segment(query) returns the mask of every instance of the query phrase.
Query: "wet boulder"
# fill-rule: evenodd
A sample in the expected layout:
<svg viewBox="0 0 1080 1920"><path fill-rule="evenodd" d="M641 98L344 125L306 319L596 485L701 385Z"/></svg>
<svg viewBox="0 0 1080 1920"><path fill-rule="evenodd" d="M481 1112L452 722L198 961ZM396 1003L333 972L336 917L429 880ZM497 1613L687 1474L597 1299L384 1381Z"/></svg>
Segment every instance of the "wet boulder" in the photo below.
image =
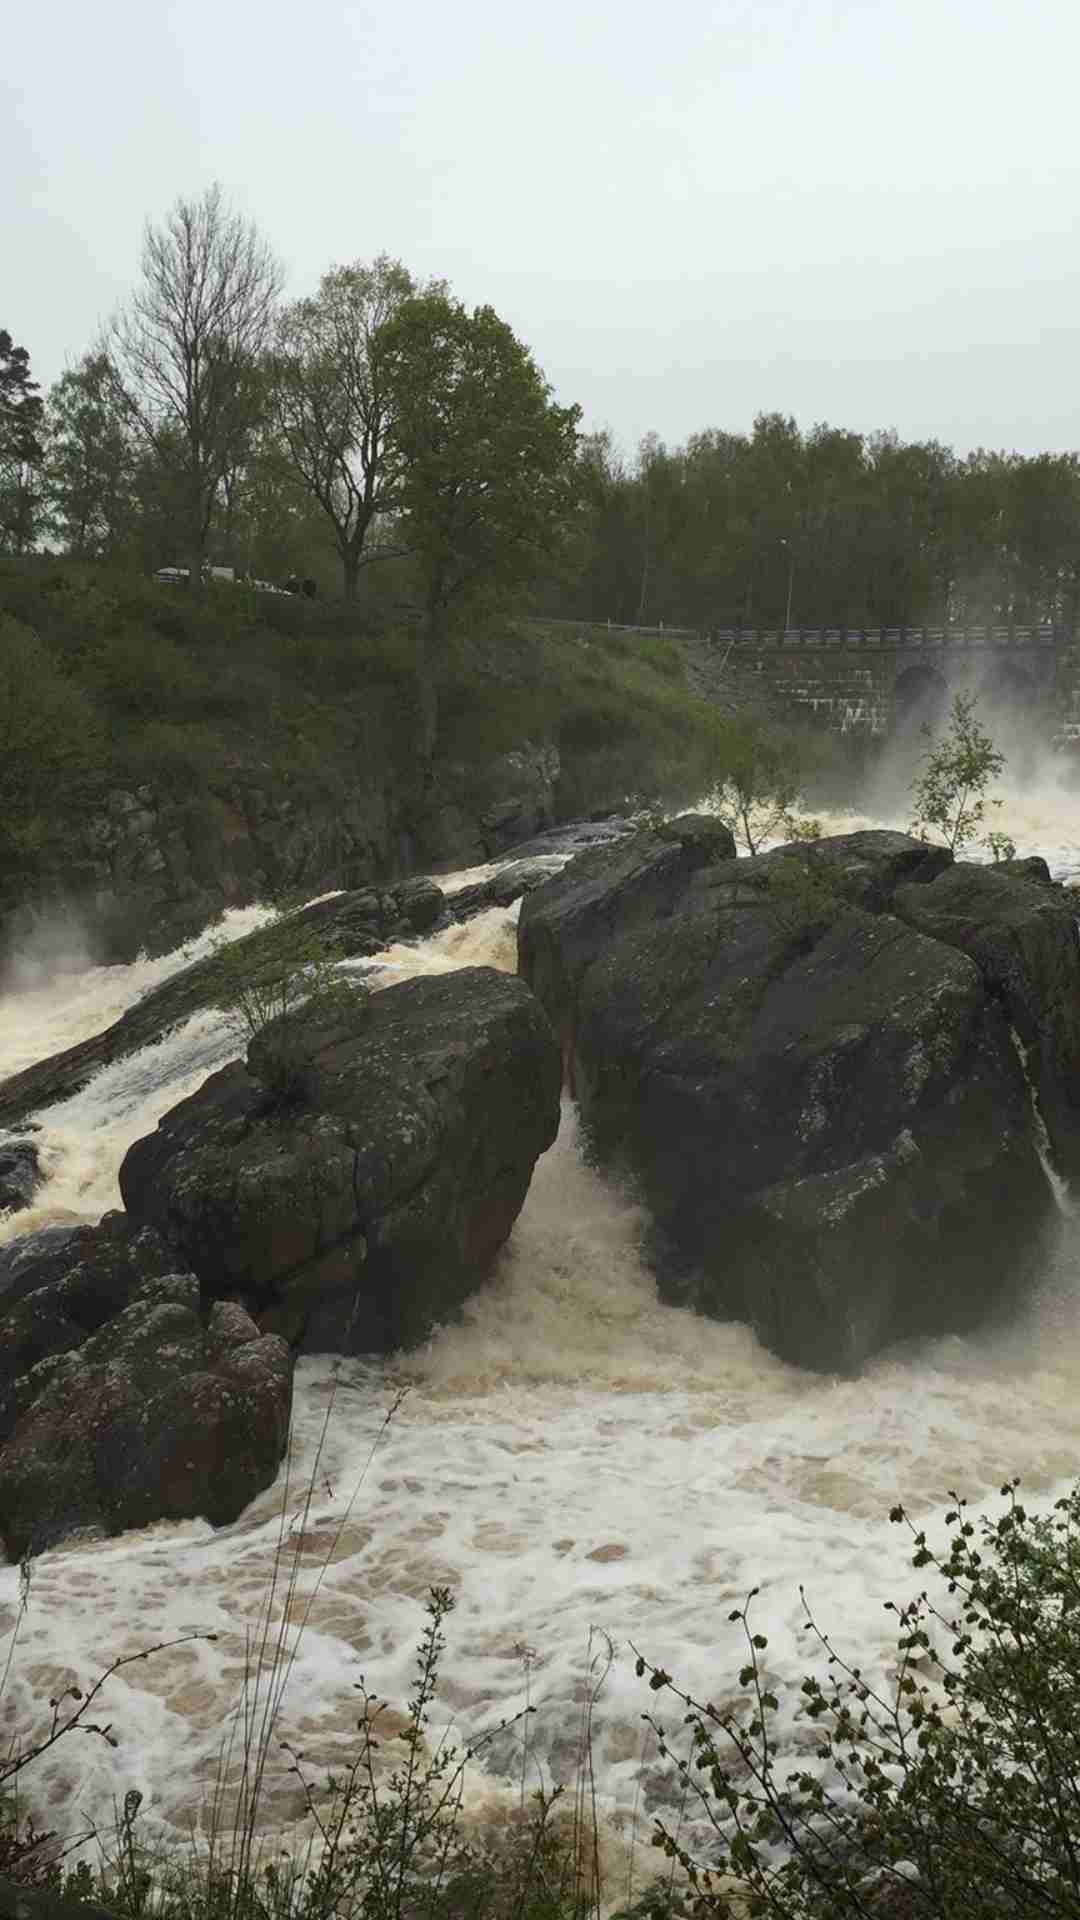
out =
<svg viewBox="0 0 1080 1920"><path fill-rule="evenodd" d="M9 1136L0 1138L0 1213L22 1211L30 1205L42 1179L37 1148L32 1140Z"/></svg>
<svg viewBox="0 0 1080 1920"><path fill-rule="evenodd" d="M952 865L953 855L949 849L894 830L869 829L842 835L827 836L793 846L773 850L773 854L800 855L828 875L831 885L846 900L873 913L891 911L899 886L925 886Z"/></svg>
<svg viewBox="0 0 1080 1920"><path fill-rule="evenodd" d="M587 967L612 941L632 927L668 918L686 898L693 875L703 868L736 856L732 832L711 816L690 815L654 831L643 831L578 855L562 872L525 897L518 926L519 972L537 994L566 1043L572 1027L578 985Z"/></svg>
<svg viewBox="0 0 1080 1920"><path fill-rule="evenodd" d="M227 996L241 966L251 978L288 971L299 941L311 950L304 957L352 958L373 956L393 940L412 938L435 923L444 911L444 896L434 881L406 880L389 889L368 888L334 895L282 916L227 946L226 950L191 963L137 1000L107 1029L0 1082L0 1127L18 1127L31 1115L74 1095L104 1066L161 1041L173 1029L202 1009L216 1006Z"/></svg>
<svg viewBox="0 0 1080 1920"><path fill-rule="evenodd" d="M78 1347L128 1305L135 1289L145 1281L162 1278L177 1265L157 1233L135 1230L122 1213L113 1210L96 1225L48 1228L14 1241L0 1250L0 1437L10 1428L12 1403L7 1397L14 1384L46 1357Z"/></svg>
<svg viewBox="0 0 1080 1920"><path fill-rule="evenodd" d="M291 1099L268 1098L268 1060L280 1038L271 1028L252 1042L247 1059L218 1073L128 1151L119 1178L131 1218L156 1227L199 1278L207 1298L240 1297L261 1322L310 1350L383 1351L414 1341L453 1312L482 1279L517 1218L537 1156L553 1141L559 1117L558 1053L544 1012L522 983L485 967L400 983L354 1006L310 1007L291 1017L304 1068Z"/></svg>
<svg viewBox="0 0 1080 1920"><path fill-rule="evenodd" d="M1040 871L1045 862L1021 861L997 868L959 862L926 886L900 888L896 897L896 911L909 925L969 957L978 968L990 994L1000 1003L1023 1049L1054 1156L1063 1172L1080 1174L1080 951L1075 900Z"/></svg>
<svg viewBox="0 0 1080 1920"><path fill-rule="evenodd" d="M67 1266L66 1248L80 1228L74 1224L56 1224L22 1234L0 1246L0 1311L24 1292L34 1290L48 1281L61 1277Z"/></svg>
<svg viewBox="0 0 1080 1920"><path fill-rule="evenodd" d="M486 879L471 883L448 895L446 901L447 910L455 921L461 921L494 907L504 908L551 879L558 866L550 857L509 861Z"/></svg>
<svg viewBox="0 0 1080 1920"><path fill-rule="evenodd" d="M291 1394L291 1357L284 1341L262 1333L239 1308L208 1308L193 1275L178 1270L175 1257L156 1233L112 1212L97 1227L53 1230L27 1237L33 1244L8 1250L8 1286L0 1295L0 1541L11 1558L41 1550L74 1531L116 1532L163 1518L205 1517L216 1525L231 1520L275 1476L286 1442Z"/></svg>
<svg viewBox="0 0 1080 1920"><path fill-rule="evenodd" d="M138 1283L127 1306L81 1345L42 1360L15 1386L18 1413L0 1447L0 1536L11 1559L39 1551L74 1532L115 1533L159 1520L201 1517L218 1526L230 1522L274 1478L286 1447L291 1399L291 1356L284 1340L261 1332L237 1303L218 1302L205 1312L195 1276L178 1273Z"/></svg>
<svg viewBox="0 0 1080 1920"><path fill-rule="evenodd" d="M969 1325L1018 1283L1053 1203L1031 1137L1028 1091L1003 1013L972 960L889 915L853 905L819 863L782 851L699 869L673 911L640 920L603 943L573 943L563 981L579 968L573 1003L574 1085L599 1156L631 1173L654 1215L659 1279L668 1296L714 1315L748 1319L771 1348L790 1361L830 1371L852 1372L890 1338ZM591 901L592 927L603 925L602 903Z"/></svg>
<svg viewBox="0 0 1080 1920"><path fill-rule="evenodd" d="M410 932L418 935L432 931L442 916L446 902L441 888L431 878L417 877L399 882L394 890L394 899L398 914Z"/></svg>

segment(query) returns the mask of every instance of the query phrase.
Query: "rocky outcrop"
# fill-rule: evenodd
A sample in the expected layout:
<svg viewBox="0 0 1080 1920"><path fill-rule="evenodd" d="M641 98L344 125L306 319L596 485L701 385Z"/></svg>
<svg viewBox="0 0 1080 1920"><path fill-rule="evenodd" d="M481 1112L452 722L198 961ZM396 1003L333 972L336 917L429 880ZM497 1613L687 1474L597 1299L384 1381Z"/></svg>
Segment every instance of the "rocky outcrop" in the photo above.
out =
<svg viewBox="0 0 1080 1920"><path fill-rule="evenodd" d="M589 964L615 939L634 926L669 917L686 898L693 874L719 861L734 858L735 848L732 833L711 816L688 815L656 831L640 832L579 856L557 877L525 897L518 928L519 973L537 993L568 1048L578 985Z"/></svg>
<svg viewBox="0 0 1080 1920"><path fill-rule="evenodd" d="M273 1028L250 1045L247 1063L228 1066L162 1119L156 1133L132 1146L120 1171L121 1192L132 1219L156 1226L210 1298L241 1297L262 1324L311 1349L386 1350L417 1339L456 1308L487 1271L521 1208L535 1159L553 1140L558 1120L560 1064L548 1021L523 983L486 968L394 985L355 1008L308 1008L295 1017L306 1066L302 1097L283 1106L267 1101L267 1055L277 1044Z"/></svg>
<svg viewBox="0 0 1080 1920"><path fill-rule="evenodd" d="M268 782L258 770L235 769L224 775L216 791L185 801L149 785L111 790L70 839L62 869L38 874L32 891L9 899L0 886L0 948L17 950L34 940L35 924L62 916L76 919L94 951L107 961L131 960L141 951L165 952L192 936L227 907L305 887L311 892L336 886L354 890L379 885L391 874L412 871L424 856L406 832L404 798L362 776L330 798L314 781L308 788Z"/></svg>
<svg viewBox="0 0 1080 1920"><path fill-rule="evenodd" d="M75 1225L57 1224L22 1234L0 1246L0 1310L27 1291L32 1291L62 1276L69 1264L66 1249L75 1235L86 1230Z"/></svg>
<svg viewBox="0 0 1080 1920"><path fill-rule="evenodd" d="M919 897L942 867L941 854L903 836L866 834L745 860L703 864L653 901L645 876L661 862L651 837L581 862L528 898L521 913L521 968L571 1040L574 1085L599 1153L632 1172L656 1220L660 1281L669 1296L716 1315L747 1318L776 1352L799 1364L850 1372L891 1337L966 1325L1015 1283L1051 1203L1032 1140L1027 1090L1002 1009L971 960L885 911L898 892Z"/></svg>
<svg viewBox="0 0 1080 1920"><path fill-rule="evenodd" d="M873 913L891 911L901 886L924 886L951 867L953 857L948 849L899 832L884 830L868 830L818 839L800 849L789 847L775 849L764 858L774 861L799 852L842 898Z"/></svg>
<svg viewBox="0 0 1080 1920"><path fill-rule="evenodd" d="M896 912L913 927L972 958L992 995L999 1001L1022 1044L1053 1152L1063 1173L1080 1174L1080 953L1075 900L1050 880L1043 861L1026 860L1000 868L957 863L926 887L901 887L896 897Z"/></svg>
<svg viewBox="0 0 1080 1920"><path fill-rule="evenodd" d="M541 837L537 856L508 863L489 878L447 895L432 878L415 876L388 887L359 889L333 896L296 911L230 945L230 968L241 963L253 972L285 961L298 933L312 937L325 953L347 958L373 957L392 942L413 940L492 906L506 906L551 877L551 858L561 860L582 844L612 844L631 831L625 822L577 823ZM222 995L222 964L216 955L183 968L132 1006L109 1028L0 1082L0 1128L24 1127L32 1115L75 1094L105 1065L159 1042L170 1030L204 1007L217 1005ZM26 1203L17 1197L29 1186L28 1171L36 1156L32 1143L0 1141L0 1209ZM11 1187L5 1184L7 1146L12 1146Z"/></svg>
<svg viewBox="0 0 1080 1920"><path fill-rule="evenodd" d="M465 919L494 907L504 908L549 880L558 868L549 860L534 858L508 862L487 879L470 883L448 896L447 904L455 919Z"/></svg>
<svg viewBox="0 0 1080 1920"><path fill-rule="evenodd" d="M37 1149L32 1141L13 1137L0 1137L0 1213L20 1211L29 1206L42 1179Z"/></svg>
<svg viewBox="0 0 1080 1920"><path fill-rule="evenodd" d="M558 816L558 788L562 769L559 751L555 745L526 743L479 766L452 763L443 767L416 823L424 858L441 867L465 867L496 859L527 838L548 829Z"/></svg>
<svg viewBox="0 0 1080 1920"><path fill-rule="evenodd" d="M94 1226L48 1228L0 1248L0 1434L10 1427L10 1390L42 1360L77 1347L127 1306L135 1290L145 1282L158 1280L176 1270L176 1262L156 1233L135 1231L121 1212L113 1210Z"/></svg>
<svg viewBox="0 0 1080 1920"><path fill-rule="evenodd" d="M186 967L140 999L105 1031L0 1082L0 1127L15 1127L42 1108L73 1096L102 1066L160 1041L171 1029L200 1009L218 1004L239 964L252 973L288 967L299 935L327 954L345 958L372 956L394 939L408 939L427 931L444 913L445 899L437 885L429 879L410 879L391 889L365 889L333 896L288 915L228 946L226 961L216 954Z"/></svg>
<svg viewBox="0 0 1080 1920"><path fill-rule="evenodd" d="M286 1445L291 1397L291 1358L285 1341L260 1330L236 1303L204 1303L195 1276L182 1270L159 1236L111 1213L98 1226L67 1233L64 1241L25 1250L0 1293L0 1538L10 1558L41 1550L74 1531L116 1532L158 1520L201 1516L219 1525L232 1520L275 1475Z"/></svg>
<svg viewBox="0 0 1080 1920"><path fill-rule="evenodd" d="M151 784L110 789L67 837L63 863L49 871L0 874L0 956L33 942L35 925L65 917L77 921L94 952L108 962L134 959L140 950L166 953L227 908L288 891L381 889L424 866L465 866L498 857L519 840L544 829L556 819L560 758L555 746L527 742L479 767L441 766L435 787L421 796L409 769L375 777L363 771L330 779L271 779L261 766L224 768L213 789L189 800Z"/></svg>

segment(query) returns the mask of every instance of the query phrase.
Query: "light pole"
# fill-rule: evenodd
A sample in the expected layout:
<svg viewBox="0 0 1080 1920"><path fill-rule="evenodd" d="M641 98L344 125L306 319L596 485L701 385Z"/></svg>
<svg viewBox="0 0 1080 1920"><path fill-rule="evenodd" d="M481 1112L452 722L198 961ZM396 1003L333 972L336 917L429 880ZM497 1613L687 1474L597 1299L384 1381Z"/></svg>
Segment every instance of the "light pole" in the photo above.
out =
<svg viewBox="0 0 1080 1920"><path fill-rule="evenodd" d="M789 559L788 582L785 621L785 631L790 630L794 572L794 551L788 539L781 539L780 544L788 551Z"/></svg>

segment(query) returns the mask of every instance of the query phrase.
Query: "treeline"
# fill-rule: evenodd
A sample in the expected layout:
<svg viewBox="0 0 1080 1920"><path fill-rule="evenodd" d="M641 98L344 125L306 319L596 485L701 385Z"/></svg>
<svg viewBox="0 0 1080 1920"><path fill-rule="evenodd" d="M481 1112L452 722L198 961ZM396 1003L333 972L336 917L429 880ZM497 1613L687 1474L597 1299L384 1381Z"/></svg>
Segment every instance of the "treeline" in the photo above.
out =
<svg viewBox="0 0 1080 1920"><path fill-rule="evenodd" d="M548 614L637 625L737 626L1075 622L1080 587L1080 457L955 451L939 444L819 425L806 432L782 414L759 414L749 435L708 428L673 448L650 434L628 458L607 433L580 435L578 407L560 407L527 348L489 306L468 312L441 281L419 283L404 265L386 257L329 268L310 297L283 303L281 268L264 239L212 188L196 201L178 200L161 225L147 224L137 281L126 303L79 360L42 396L31 377L29 352L0 330L0 550L20 554L43 547L149 570L180 564L197 584L209 563L271 581L307 574L350 599L376 578L426 611L425 631L435 644L455 615L502 590Z"/></svg>
<svg viewBox="0 0 1080 1920"><path fill-rule="evenodd" d="M580 449L586 502L576 567L553 589L552 607L577 617L707 627L796 625L869 627L920 624L1074 622L1080 588L1080 459L1073 453L1030 457L982 450L961 456L935 441L905 443L893 432L864 434L819 424L806 433L781 414L761 414L749 435L705 430L676 448L647 436L633 461L622 458L607 433L585 438Z"/></svg>
<svg viewBox="0 0 1080 1920"><path fill-rule="evenodd" d="M577 406L559 407L527 349L489 306L468 311L442 282L421 283L389 257L330 268L311 297L283 304L281 266L255 226L231 209L216 186L194 201L179 199L161 224L147 223L136 285L104 332L43 398L31 376L29 350L0 333L0 548L20 555L45 545L77 558L184 567L197 590L210 562L273 581L291 572L322 574L336 561L345 598L354 598L362 571L380 561L407 560L410 587L426 612L425 630L437 640L460 605L497 589L514 590L552 564L574 514L579 478Z"/></svg>

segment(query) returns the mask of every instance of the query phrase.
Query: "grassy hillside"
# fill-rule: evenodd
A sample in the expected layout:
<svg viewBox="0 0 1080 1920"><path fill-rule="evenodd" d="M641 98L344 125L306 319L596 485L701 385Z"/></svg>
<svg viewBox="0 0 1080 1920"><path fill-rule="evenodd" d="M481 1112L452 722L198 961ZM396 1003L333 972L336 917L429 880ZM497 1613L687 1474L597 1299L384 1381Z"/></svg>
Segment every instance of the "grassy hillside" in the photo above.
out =
<svg viewBox="0 0 1080 1920"><path fill-rule="evenodd" d="M26 561L0 560L0 809L8 858L37 860L107 789L152 783L158 792L188 802L242 769L329 803L358 771L406 790L416 771L415 626L411 614L260 595L222 584L201 602L140 576L49 557ZM682 652L675 641L494 619L457 642L441 688L436 773L477 789L470 797L482 804L485 770L497 756L527 741L558 746L563 768L558 807L563 815L624 804L627 794L688 798L708 782L718 728L714 712L686 692Z"/></svg>

